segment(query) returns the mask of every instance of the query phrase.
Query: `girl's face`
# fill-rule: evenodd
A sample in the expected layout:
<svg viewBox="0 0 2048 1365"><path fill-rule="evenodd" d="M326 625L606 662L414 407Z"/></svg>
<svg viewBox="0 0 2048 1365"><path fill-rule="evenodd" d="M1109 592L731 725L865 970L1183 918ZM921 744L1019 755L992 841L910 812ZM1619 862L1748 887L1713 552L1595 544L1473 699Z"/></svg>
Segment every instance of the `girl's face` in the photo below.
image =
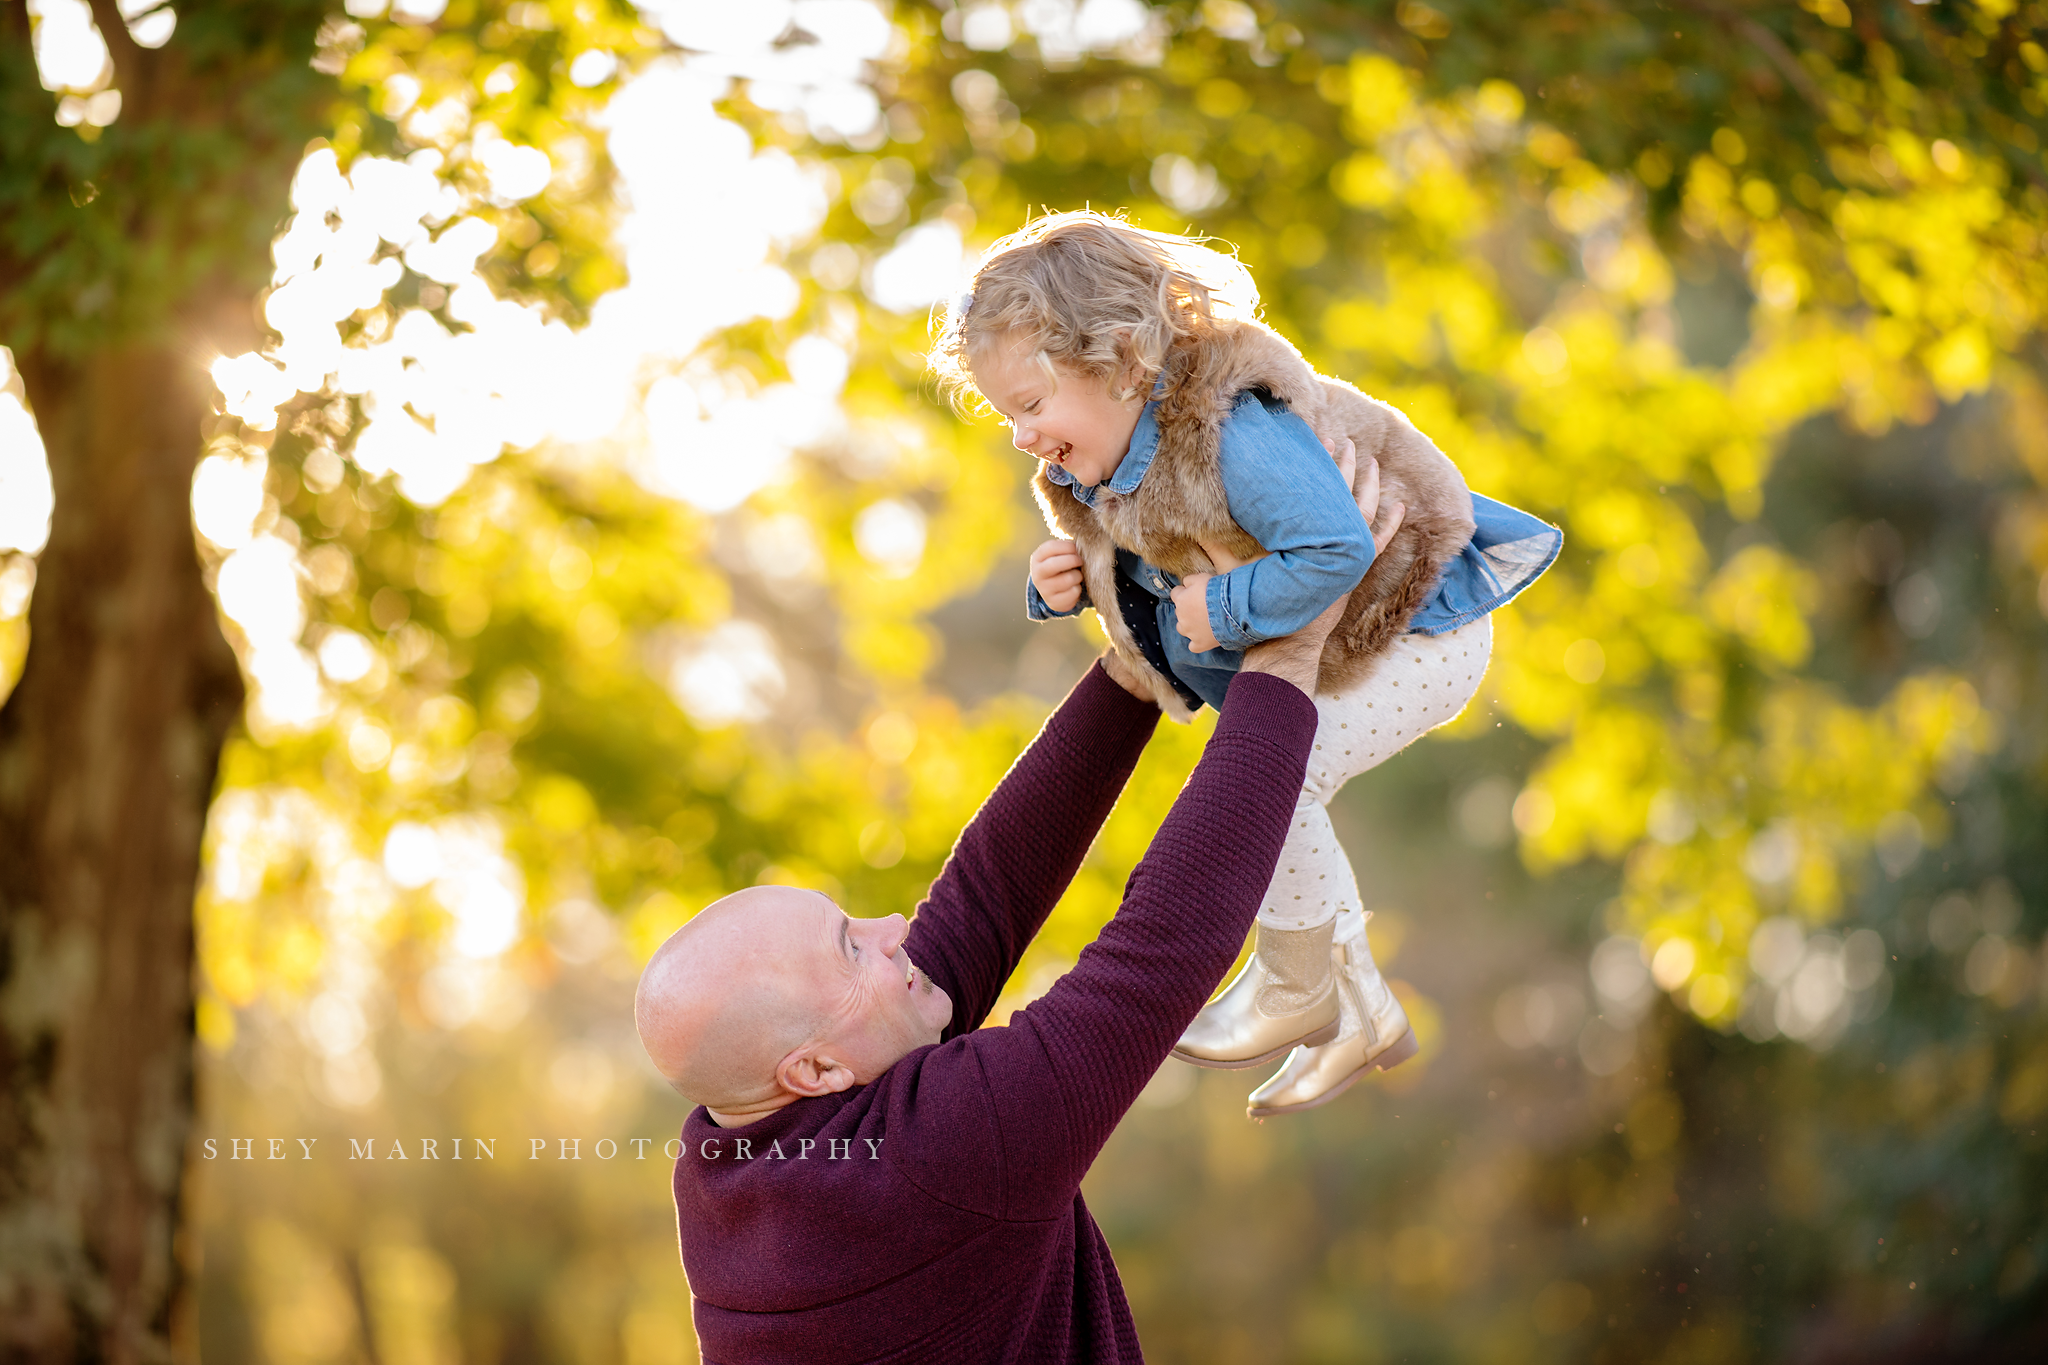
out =
<svg viewBox="0 0 2048 1365"><path fill-rule="evenodd" d="M997 341L974 373L976 385L1011 427L1016 448L1064 469L1078 482L1089 487L1103 483L1115 473L1127 451L1145 400L1141 396L1121 401L1110 393L1104 381L1054 361L1057 386L1023 345Z"/></svg>

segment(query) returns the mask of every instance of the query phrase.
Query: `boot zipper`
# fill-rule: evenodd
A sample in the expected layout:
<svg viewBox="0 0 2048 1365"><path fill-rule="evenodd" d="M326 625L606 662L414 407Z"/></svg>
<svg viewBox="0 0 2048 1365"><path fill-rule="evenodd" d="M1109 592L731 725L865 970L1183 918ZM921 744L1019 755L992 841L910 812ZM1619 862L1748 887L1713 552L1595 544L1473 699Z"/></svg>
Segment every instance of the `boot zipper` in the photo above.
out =
<svg viewBox="0 0 2048 1365"><path fill-rule="evenodd" d="M1366 1008L1363 996L1356 986L1350 971L1352 964L1351 948L1349 944L1337 945L1342 958L1342 969L1339 973L1340 986L1347 992L1361 1021L1361 1028L1367 1037L1370 1046L1377 1047L1380 1041L1377 1023Z"/></svg>

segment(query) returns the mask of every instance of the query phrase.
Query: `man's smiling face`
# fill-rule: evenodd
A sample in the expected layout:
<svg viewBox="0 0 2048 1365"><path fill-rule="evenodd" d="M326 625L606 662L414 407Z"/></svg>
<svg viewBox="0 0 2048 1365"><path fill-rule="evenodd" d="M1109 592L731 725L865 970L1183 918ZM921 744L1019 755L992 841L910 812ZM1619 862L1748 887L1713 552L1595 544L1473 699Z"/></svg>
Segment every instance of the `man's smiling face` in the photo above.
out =
<svg viewBox="0 0 2048 1365"><path fill-rule="evenodd" d="M818 1040L818 1051L850 1070L859 1083L868 1083L915 1048L937 1043L953 1015L953 1003L903 951L909 923L900 913L874 919L852 918L821 893L810 910L809 978L827 1022Z"/></svg>

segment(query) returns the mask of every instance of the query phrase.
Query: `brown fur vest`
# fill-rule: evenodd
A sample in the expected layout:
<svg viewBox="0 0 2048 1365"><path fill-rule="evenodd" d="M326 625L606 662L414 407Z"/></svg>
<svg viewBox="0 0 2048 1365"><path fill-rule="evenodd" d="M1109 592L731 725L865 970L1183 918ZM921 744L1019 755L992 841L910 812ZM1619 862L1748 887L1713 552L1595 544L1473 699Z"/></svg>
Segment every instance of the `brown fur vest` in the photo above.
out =
<svg viewBox="0 0 2048 1365"><path fill-rule="evenodd" d="M1180 577L1218 570L1204 542L1243 562L1264 551L1230 516L1220 470L1220 432L1236 398L1249 389L1265 389L1305 420L1327 447L1353 441L1359 463L1354 489L1374 457L1381 468L1380 525L1394 505L1406 504L1406 516L1390 543L1382 543L1365 579L1353 591L1322 656L1317 690L1330 693L1361 680L1432 594L1443 568L1468 542L1475 528L1469 491L1455 466L1397 410L1336 379L1317 374L1289 341L1261 323L1239 321L1210 343L1191 348L1155 411L1160 444L1136 492L1124 497L1103 490L1091 509L1039 470L1033 490L1052 530L1075 541L1083 557L1086 591L1120 655L1148 683L1165 714L1184 722L1193 716L1172 685L1146 662L1117 604L1115 550L1119 546Z"/></svg>

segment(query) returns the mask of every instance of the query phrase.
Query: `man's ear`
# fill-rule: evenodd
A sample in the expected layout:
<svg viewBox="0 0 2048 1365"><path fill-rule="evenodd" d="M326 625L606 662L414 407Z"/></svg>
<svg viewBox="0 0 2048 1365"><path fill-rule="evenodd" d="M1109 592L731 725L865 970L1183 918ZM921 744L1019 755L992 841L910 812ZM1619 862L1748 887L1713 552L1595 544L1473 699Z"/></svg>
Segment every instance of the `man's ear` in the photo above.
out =
<svg viewBox="0 0 2048 1365"><path fill-rule="evenodd" d="M777 1082L785 1090L801 1097L812 1097L844 1091L857 1083L851 1070L809 1047L792 1051L778 1065L775 1073Z"/></svg>

